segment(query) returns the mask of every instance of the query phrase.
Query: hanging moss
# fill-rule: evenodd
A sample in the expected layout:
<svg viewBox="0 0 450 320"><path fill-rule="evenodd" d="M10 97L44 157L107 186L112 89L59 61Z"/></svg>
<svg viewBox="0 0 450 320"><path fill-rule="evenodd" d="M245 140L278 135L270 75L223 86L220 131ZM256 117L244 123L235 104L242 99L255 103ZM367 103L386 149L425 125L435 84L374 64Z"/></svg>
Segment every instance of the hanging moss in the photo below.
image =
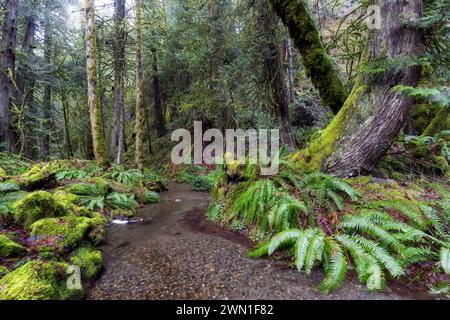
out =
<svg viewBox="0 0 450 320"><path fill-rule="evenodd" d="M66 280L68 276L66 272L68 265L64 263L56 262L46 262L35 260L30 261L13 271L9 273L0 279L0 300L51 300L78 299L82 297L84 291L75 289L69 289L66 284Z"/></svg>
<svg viewBox="0 0 450 320"><path fill-rule="evenodd" d="M335 146L354 111L358 99L365 90L365 86L355 86L355 88L347 99L343 107L330 124L323 130L316 133L312 138L309 146L305 149L301 150L295 154L292 159L296 162L299 169L304 172L320 171L322 169L323 163L333 152L335 150Z"/></svg>
<svg viewBox="0 0 450 320"><path fill-rule="evenodd" d="M98 276L102 268L102 254L99 250L95 250L91 244L85 243L72 253L70 258L70 262L74 265L80 267L83 277L88 280L91 280Z"/></svg>
<svg viewBox="0 0 450 320"><path fill-rule="evenodd" d="M24 255L26 253L26 249L22 246L16 243L7 237L6 235L0 234L0 258L16 257Z"/></svg>
<svg viewBox="0 0 450 320"><path fill-rule="evenodd" d="M64 207L54 199L53 195L47 192L43 191L38 191L29 194L26 196L15 205L14 211L14 217L17 222L22 224L26 227L28 227L33 223L43 218L64 216L68 213Z"/></svg>
<svg viewBox="0 0 450 320"><path fill-rule="evenodd" d="M71 249L75 247L85 239L86 239L90 231L94 225L94 220L85 217L67 216L68 217L42 219L31 225L31 235L34 236L55 237L58 248L61 251L65 249Z"/></svg>
<svg viewBox="0 0 450 320"><path fill-rule="evenodd" d="M312 14L309 10L308 5L304 0L270 0L272 7L287 27L294 42L301 55L306 74L311 80L313 84L319 92L323 104L331 108L334 113L337 114L345 102L348 92L340 79L333 62L327 53L314 18Z"/></svg>

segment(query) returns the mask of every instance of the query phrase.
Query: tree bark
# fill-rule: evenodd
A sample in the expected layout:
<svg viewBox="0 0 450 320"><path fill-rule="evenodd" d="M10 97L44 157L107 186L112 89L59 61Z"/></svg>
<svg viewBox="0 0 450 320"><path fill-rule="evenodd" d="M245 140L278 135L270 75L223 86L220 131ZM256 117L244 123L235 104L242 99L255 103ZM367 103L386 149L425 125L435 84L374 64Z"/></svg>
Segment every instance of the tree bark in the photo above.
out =
<svg viewBox="0 0 450 320"><path fill-rule="evenodd" d="M108 154L106 146L106 142L102 133L101 112L98 100L98 89L96 85L97 78L96 65L96 51L95 28L95 7L94 0L85 0L86 26L86 43L87 65L87 76L88 98L88 103L90 118L92 137L92 141L94 156L97 163L103 166L109 166L109 161Z"/></svg>
<svg viewBox="0 0 450 320"><path fill-rule="evenodd" d="M43 104L44 114L44 118L43 149L43 157L46 162L50 159L50 141L51 119L52 99L51 101L52 93L52 88L49 79L48 80L44 87ZM51 59L52 43L50 26L48 22L47 22L44 29L44 59L46 66L50 71L51 65ZM50 78L50 72L47 77Z"/></svg>
<svg viewBox="0 0 450 320"><path fill-rule="evenodd" d="M68 125L68 121L67 108L68 106L66 94L63 92L61 95L62 106L63 110L64 128L65 139L66 141L67 158L69 159L73 157L73 150L71 142L70 134Z"/></svg>
<svg viewBox="0 0 450 320"><path fill-rule="evenodd" d="M15 136L13 132L11 114L11 109L13 101L14 91L14 83L13 85L16 55L15 57L17 30L18 6L18 0L6 0L4 7L5 13L3 21L1 44L0 51L1 55L0 84L0 150L3 150L13 152L16 150L16 145Z"/></svg>
<svg viewBox="0 0 450 320"><path fill-rule="evenodd" d="M135 21L136 37L136 92L135 131L136 135L135 148L135 163L138 170L142 171L143 167L142 159L143 139L143 132L142 128L143 116L142 89L142 55L141 32L141 4L140 0L135 0L136 22Z"/></svg>
<svg viewBox="0 0 450 320"><path fill-rule="evenodd" d="M161 91L158 70L157 50L153 47L151 50L153 59L152 64L152 77L154 96L154 106L155 118L156 130L159 138L166 134L166 130L164 122L163 108L162 106Z"/></svg>
<svg viewBox="0 0 450 320"><path fill-rule="evenodd" d="M347 91L339 76L335 66L333 64L326 50L318 28L305 0L270 0L272 7L285 24L289 31L290 35L301 55L306 74L311 80L316 89L318 90L323 104L328 107L337 115L347 97Z"/></svg>
<svg viewBox="0 0 450 320"><path fill-rule="evenodd" d="M355 87L339 113L326 129L312 141L307 150L298 153L299 164L309 171L321 169L338 176L352 176L372 171L383 157L403 127L408 114L413 106L413 99L402 95L393 90L396 85L417 86L420 79L421 68L417 65L408 65L399 69L390 67L376 81L364 78L361 73L358 77ZM382 22L380 31L372 31L372 59L385 57L388 66L405 57L417 60L424 52L423 38L418 25L423 9L421 0L392 0L388 1L378 1L381 11Z"/></svg>
<svg viewBox="0 0 450 320"><path fill-rule="evenodd" d="M122 161L123 151L119 152L118 153L116 148L123 150L124 114L124 79L125 57L125 0L114 0L114 24L115 30L114 55L114 68L115 78L114 91L115 97L112 118L112 125L110 145L110 158L115 160L119 165Z"/></svg>

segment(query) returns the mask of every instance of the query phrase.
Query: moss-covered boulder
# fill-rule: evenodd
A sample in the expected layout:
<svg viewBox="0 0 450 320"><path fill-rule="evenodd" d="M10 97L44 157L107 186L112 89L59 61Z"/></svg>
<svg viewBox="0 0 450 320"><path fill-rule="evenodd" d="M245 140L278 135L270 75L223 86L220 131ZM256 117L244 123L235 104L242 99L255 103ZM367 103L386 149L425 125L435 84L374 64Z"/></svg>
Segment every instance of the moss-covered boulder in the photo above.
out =
<svg viewBox="0 0 450 320"><path fill-rule="evenodd" d="M47 218L39 220L31 225L31 235L40 238L44 237L47 238L54 238L57 246L59 250L69 249L73 249L85 239L86 239L94 224L92 219L84 217L70 216L55 218Z"/></svg>
<svg viewBox="0 0 450 320"><path fill-rule="evenodd" d="M161 202L161 199L158 193L151 191L149 192L147 192L144 197L144 203L146 204L157 203Z"/></svg>
<svg viewBox="0 0 450 320"><path fill-rule="evenodd" d="M86 243L81 246L71 254L70 263L79 267L81 271L82 275L84 279L91 280L98 276L102 268L102 255L101 251L97 250L90 244Z"/></svg>
<svg viewBox="0 0 450 320"><path fill-rule="evenodd" d="M41 165L37 164L29 170L16 178L17 183L18 182L22 189L30 191L46 187L46 186L55 181L56 172L42 169Z"/></svg>
<svg viewBox="0 0 450 320"><path fill-rule="evenodd" d="M61 300L82 298L83 291L79 289L69 289L66 283L68 277L67 270L68 266L66 263L54 262L45 262L37 260L33 260L28 262L0 279L0 300Z"/></svg>
<svg viewBox="0 0 450 320"><path fill-rule="evenodd" d="M69 184L64 187L65 191L72 194L82 196L105 196L112 190L110 185L108 181L104 179L100 178L89 179L83 180L79 182Z"/></svg>
<svg viewBox="0 0 450 320"><path fill-rule="evenodd" d="M105 226L109 219L102 214L98 212L93 212L91 216L92 228L89 233L87 237L89 241L91 241L94 245L98 245L100 244L105 240L106 236L106 230Z"/></svg>
<svg viewBox="0 0 450 320"><path fill-rule="evenodd" d="M3 258L16 257L24 255L27 252L25 248L19 244L18 244L7 237L6 235L0 234L0 257Z"/></svg>
<svg viewBox="0 0 450 320"><path fill-rule="evenodd" d="M80 206L76 204L80 197L74 194L66 192L67 191L61 190L57 190L53 195L54 199L58 202L69 212L77 216L83 216L88 217L91 215L91 211L84 207Z"/></svg>
<svg viewBox="0 0 450 320"><path fill-rule="evenodd" d="M27 195L15 205L14 213L14 217L17 222L22 224L27 228L33 223L43 218L64 216L69 213L67 211L63 205L56 201L52 194L44 191L37 191Z"/></svg>
<svg viewBox="0 0 450 320"><path fill-rule="evenodd" d="M8 192L10 193L0 195L0 216L2 216L8 218L13 218L14 208L16 203L17 203L24 198L27 194L26 192L22 191L17 191L15 192Z"/></svg>

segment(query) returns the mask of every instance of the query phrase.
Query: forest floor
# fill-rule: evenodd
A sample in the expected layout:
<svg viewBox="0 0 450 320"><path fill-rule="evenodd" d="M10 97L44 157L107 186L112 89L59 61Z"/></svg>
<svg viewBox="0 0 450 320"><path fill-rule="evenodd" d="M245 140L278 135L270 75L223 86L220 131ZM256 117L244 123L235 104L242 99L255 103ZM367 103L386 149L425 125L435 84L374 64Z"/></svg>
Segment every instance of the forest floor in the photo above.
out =
<svg viewBox="0 0 450 320"><path fill-rule="evenodd" d="M138 212L137 217L151 220L147 223L120 225L111 225L105 242L100 248L104 255L104 273L87 291L87 299L310 299L426 299L431 297L425 293L406 291L398 285L390 284L383 293L373 293L368 291L354 279L350 279L338 290L326 295L321 294L317 289L322 277L320 271L307 276L289 267L285 261L265 260L250 260L245 255L254 244L243 235L225 230L206 220L205 213L210 201L209 193L193 192L189 186L180 184L171 184L168 192L163 193L161 203L145 207Z"/></svg>

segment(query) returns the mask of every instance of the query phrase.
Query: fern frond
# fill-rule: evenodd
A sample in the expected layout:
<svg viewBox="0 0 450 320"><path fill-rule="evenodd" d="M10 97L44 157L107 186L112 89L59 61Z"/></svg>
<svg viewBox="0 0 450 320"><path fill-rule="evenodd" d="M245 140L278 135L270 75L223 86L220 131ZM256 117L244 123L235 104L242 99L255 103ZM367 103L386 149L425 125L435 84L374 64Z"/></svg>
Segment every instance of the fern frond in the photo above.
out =
<svg viewBox="0 0 450 320"><path fill-rule="evenodd" d="M340 247L335 241L328 237L325 240L325 250L324 254L329 257L328 258L329 263L326 269L326 276L318 288L323 292L327 294L330 290L338 288L342 284L345 279L346 271L346 260L345 256Z"/></svg>
<svg viewBox="0 0 450 320"><path fill-rule="evenodd" d="M422 229L424 228L426 223L421 213L414 206L411 202L405 199L399 199L395 200L383 200L375 202L382 207L388 209L394 209L400 212L404 217L408 219L412 222L416 224L416 226Z"/></svg>
<svg viewBox="0 0 450 320"><path fill-rule="evenodd" d="M278 249L282 246L288 244L290 244L297 240L303 233L303 231L298 229L291 229L279 233L277 234L271 239L268 250L268 255L271 255Z"/></svg>
<svg viewBox="0 0 450 320"><path fill-rule="evenodd" d="M263 243L255 248L255 249L250 251L247 255L249 258L253 259L257 259L262 257L263 256L268 255L269 245L269 243Z"/></svg>
<svg viewBox="0 0 450 320"><path fill-rule="evenodd" d="M343 210L343 201L342 197L337 194L337 193L330 189L326 191L328 196L332 199L338 209L341 211Z"/></svg>
<svg viewBox="0 0 450 320"><path fill-rule="evenodd" d="M366 284L368 290L372 291L376 291L383 290L385 286L385 280L384 273L380 266L376 264L373 264L368 267L367 272L368 276Z"/></svg>
<svg viewBox="0 0 450 320"><path fill-rule="evenodd" d="M298 272L302 270L304 264L307 251L311 238L317 233L317 229L306 229L302 234L297 240L295 244L295 250L294 248L295 258L295 264L297 268Z"/></svg>
<svg viewBox="0 0 450 320"><path fill-rule="evenodd" d="M450 248L446 247L442 247L440 251L440 264L442 268L446 274L450 274Z"/></svg>
<svg viewBox="0 0 450 320"><path fill-rule="evenodd" d="M325 237L324 233L320 230L318 230L318 232L311 238L306 254L305 258L304 267L306 274L310 274L314 266L317 261L321 261L323 253L325 241Z"/></svg>

